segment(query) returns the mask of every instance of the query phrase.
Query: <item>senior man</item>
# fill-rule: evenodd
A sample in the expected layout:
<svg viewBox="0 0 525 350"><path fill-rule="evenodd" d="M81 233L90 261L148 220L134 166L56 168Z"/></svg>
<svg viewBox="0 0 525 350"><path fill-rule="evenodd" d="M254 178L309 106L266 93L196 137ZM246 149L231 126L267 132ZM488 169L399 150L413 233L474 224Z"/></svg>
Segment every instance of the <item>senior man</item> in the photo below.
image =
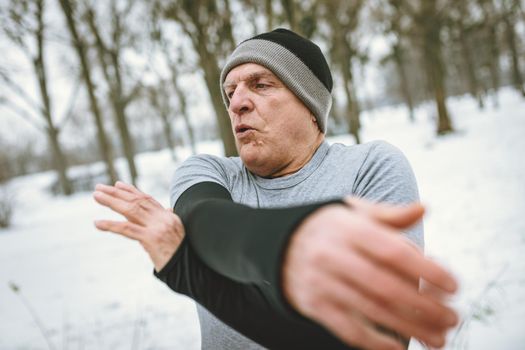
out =
<svg viewBox="0 0 525 350"><path fill-rule="evenodd" d="M100 203L124 215L129 221L121 222L102 220L95 222L99 229L118 233L139 241L149 254L155 266L155 275L175 291L189 296L197 302L203 349L346 349L351 347L370 349L404 349L411 336L433 347L443 347L447 330L457 323L456 313L443 302L443 296L454 292L457 287L454 278L445 270L422 254L423 230L420 220L424 210L418 203L417 185L408 161L398 149L384 142L373 142L358 146L330 145L325 141L326 124L331 104L332 76L322 52L314 43L288 30L278 29L246 40L235 49L222 70L220 81L240 157L192 156L175 171L171 191L172 211L165 209L152 198L129 185L120 182L113 186L98 185L93 197ZM420 279L433 288L418 288Z"/></svg>

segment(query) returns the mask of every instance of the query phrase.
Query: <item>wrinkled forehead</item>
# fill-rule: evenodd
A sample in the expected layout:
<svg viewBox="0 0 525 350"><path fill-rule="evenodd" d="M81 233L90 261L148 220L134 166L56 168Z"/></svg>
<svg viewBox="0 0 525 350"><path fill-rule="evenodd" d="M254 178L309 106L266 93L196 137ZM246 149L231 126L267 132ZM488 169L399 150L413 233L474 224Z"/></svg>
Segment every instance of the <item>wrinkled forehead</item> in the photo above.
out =
<svg viewBox="0 0 525 350"><path fill-rule="evenodd" d="M277 77L272 71L265 67L261 65L254 63L244 63L230 70L226 76L225 80L222 87L226 89L232 86L236 86L239 82L246 81L256 80L262 78L268 78L275 79L280 81Z"/></svg>

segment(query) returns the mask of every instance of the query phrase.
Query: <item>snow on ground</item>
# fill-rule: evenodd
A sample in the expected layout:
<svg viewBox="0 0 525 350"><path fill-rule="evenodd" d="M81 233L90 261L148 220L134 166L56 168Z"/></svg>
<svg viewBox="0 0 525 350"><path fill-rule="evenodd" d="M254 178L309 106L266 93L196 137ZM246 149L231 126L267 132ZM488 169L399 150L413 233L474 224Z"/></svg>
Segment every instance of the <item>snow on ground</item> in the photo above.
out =
<svg viewBox="0 0 525 350"><path fill-rule="evenodd" d="M425 220L427 253L453 270L461 283L461 291L452 302L462 314L462 324L450 334L447 349L521 349L525 340L521 323L525 316L525 217L525 159L525 101L508 89L500 94L500 110L489 106L480 112L474 102L468 97L449 99L449 105L457 132L441 138L434 137L434 123L426 116L433 114L431 105L420 107L416 113L416 122L410 125L402 107L386 108L363 114L363 140L385 139L403 150L411 162L419 182L421 198L429 210ZM97 218L115 217L109 211L95 204L90 193L80 193L68 198L56 198L45 192L53 180L53 174L45 173L15 179L9 184L16 192L17 204L13 227L0 232L0 349L198 349L200 345L198 324L193 303L189 299L174 294L152 275L152 266L146 254L137 243L94 229L92 221ZM142 175L140 187L168 205L168 184L175 167L167 151L138 155L138 161ZM219 142L199 144L199 151L220 154ZM333 137L330 142L353 143L349 136ZM189 155L187 151L179 149L179 160ZM16 295L9 286L11 282L20 288ZM420 349L421 345L412 342L410 349Z"/></svg>

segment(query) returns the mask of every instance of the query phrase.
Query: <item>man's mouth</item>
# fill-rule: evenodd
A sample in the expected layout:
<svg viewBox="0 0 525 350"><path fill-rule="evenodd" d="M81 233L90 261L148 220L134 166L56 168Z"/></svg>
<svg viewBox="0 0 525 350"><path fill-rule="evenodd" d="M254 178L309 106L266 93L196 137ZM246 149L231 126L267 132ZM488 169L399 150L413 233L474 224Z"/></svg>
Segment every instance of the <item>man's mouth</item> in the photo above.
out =
<svg viewBox="0 0 525 350"><path fill-rule="evenodd" d="M242 124L235 127L235 133L238 134L242 134L248 131L253 130L255 129L247 125Z"/></svg>

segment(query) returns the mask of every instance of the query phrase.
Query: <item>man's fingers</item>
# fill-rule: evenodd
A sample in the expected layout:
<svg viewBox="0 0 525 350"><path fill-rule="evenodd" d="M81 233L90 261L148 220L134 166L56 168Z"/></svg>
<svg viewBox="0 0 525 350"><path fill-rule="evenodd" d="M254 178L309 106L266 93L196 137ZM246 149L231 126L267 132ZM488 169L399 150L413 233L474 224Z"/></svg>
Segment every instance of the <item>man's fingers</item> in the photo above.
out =
<svg viewBox="0 0 525 350"><path fill-rule="evenodd" d="M152 204L157 207L162 207L162 205L156 200L151 196L139 190L134 186L120 181L116 181L115 187L121 190L131 194L135 197L132 198L144 200L144 203L151 204Z"/></svg>
<svg viewBox="0 0 525 350"><path fill-rule="evenodd" d="M426 297L418 293L417 286L413 285L404 277L383 266L374 264L365 257L353 254L349 254L344 251L333 251L333 259L339 264L330 264L323 267L348 284L352 288L357 288L379 304L390 309L401 319L405 319L408 323L419 324L423 327L435 327L443 330L456 324L457 318L454 312L434 299ZM406 310L418 310L418 313L412 312ZM362 275L368 277L363 280Z"/></svg>
<svg viewBox="0 0 525 350"><path fill-rule="evenodd" d="M102 192L106 194L120 199L126 201L131 201L137 198L137 196L136 195L122 189L118 188L115 186L110 186L102 184L97 184L95 187L95 191L97 191Z"/></svg>
<svg viewBox="0 0 525 350"><path fill-rule="evenodd" d="M405 350L404 346L392 337L380 332L355 311L350 313L346 312L346 309L339 308L337 304L332 306L327 307L323 312L327 313L326 320L323 322L328 329L338 337L351 346L356 346L363 349L374 350Z"/></svg>
<svg viewBox="0 0 525 350"><path fill-rule="evenodd" d="M382 264L399 272L413 279L417 279L422 278L431 283L435 286L447 292L452 293L457 290L457 283L452 275L438 264L427 258L399 235L393 234L395 231L377 224L361 222L363 230L359 232L363 239L353 239L351 243L363 252ZM374 240L374 244L369 243L370 238Z"/></svg>
<svg viewBox="0 0 525 350"><path fill-rule="evenodd" d="M100 204L109 208L118 213L123 215L127 217L131 210L130 203L126 201L121 199L107 194L107 193L99 191L95 191L93 194L94 199Z"/></svg>
<svg viewBox="0 0 525 350"><path fill-rule="evenodd" d="M94 222L97 229L104 231L108 231L119 234L134 240L141 241L143 237L142 227L138 225L128 221L122 221L124 222L119 221L103 220L98 220Z"/></svg>
<svg viewBox="0 0 525 350"><path fill-rule="evenodd" d="M134 194L137 195L144 195L144 193L139 190L134 186L130 184L125 183L121 181L117 181L115 184L115 187Z"/></svg>
<svg viewBox="0 0 525 350"><path fill-rule="evenodd" d="M343 200L352 207L352 210L360 211L365 213L376 220L386 225L401 229L409 227L418 222L422 217L426 209L421 204L417 203L410 204L406 206L397 206L381 203L375 203L354 197L347 197Z"/></svg>
<svg viewBox="0 0 525 350"><path fill-rule="evenodd" d="M431 327L423 322L408 319L402 315L396 313L397 310L390 305L378 303L368 295L345 283L334 279L327 283L335 303L339 304L339 310L347 310L346 313L350 315L356 311L380 326L392 330L401 334L406 338L415 337L434 347L440 347L444 345L446 328L441 327L439 328Z"/></svg>
<svg viewBox="0 0 525 350"><path fill-rule="evenodd" d="M451 295L442 290L442 289L435 286L423 279L420 282L419 290L420 294L425 295L438 301L445 302L450 300L451 299Z"/></svg>

